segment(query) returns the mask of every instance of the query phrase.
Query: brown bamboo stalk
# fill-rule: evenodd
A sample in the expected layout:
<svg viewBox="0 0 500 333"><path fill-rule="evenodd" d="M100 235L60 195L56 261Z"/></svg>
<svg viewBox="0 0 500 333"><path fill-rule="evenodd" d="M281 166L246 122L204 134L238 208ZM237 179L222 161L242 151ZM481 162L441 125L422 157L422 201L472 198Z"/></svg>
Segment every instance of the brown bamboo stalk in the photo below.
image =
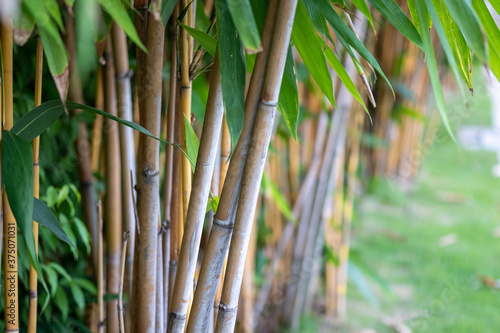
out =
<svg viewBox="0 0 500 333"><path fill-rule="evenodd" d="M37 273L33 266L30 265L29 278L29 289L30 287L29 297L30 301L28 319L28 332L35 333L37 325L37 302L38 298L37 291ZM35 86L34 107L40 106L41 102L42 74L43 72L43 47L40 38L37 38L35 73ZM39 137L34 139L32 144L33 148L33 163L34 185L34 197L38 199L39 195ZM35 243L35 247L38 254L38 223L33 221L33 232Z"/></svg>
<svg viewBox="0 0 500 333"><path fill-rule="evenodd" d="M122 229L129 233L129 238L127 252L125 278L124 282L125 286L125 292L128 296L132 296L133 263L134 257L136 230L135 225L135 217L132 184L136 178L135 156L133 132L131 128L120 124L119 126L120 150L120 162L122 214ZM132 121L132 98L130 76L131 78L131 72L129 67L127 41L126 36L122 28L115 21L112 28L113 42L113 47L115 62L117 105L118 116L123 119ZM128 304L125 304L125 311L128 318L130 315Z"/></svg>
<svg viewBox="0 0 500 333"><path fill-rule="evenodd" d="M99 160L101 149L102 128L103 122L103 118L101 115L97 115L95 119L92 127L91 144L91 159L92 171L95 173L99 172ZM100 110L104 109L104 92L103 81L102 66L98 65L96 84L95 107Z"/></svg>
<svg viewBox="0 0 500 333"><path fill-rule="evenodd" d="M231 332L234 328L239 295L246 256L260 184L265 163L269 143L271 138L281 82L283 74L286 55L289 44L297 1L280 1L278 9L272 43L273 47L269 54L269 58L254 125L243 177L231 244L229 252L228 263L217 323L215 332Z"/></svg>
<svg viewBox="0 0 500 333"><path fill-rule="evenodd" d="M193 182L193 189L189 203L188 214L186 218L185 228L178 265L177 275L175 281L174 290L169 317L168 332L184 332L189 301L192 292L194 275L196 267L204 220L206 203L208 198L214 167L221 130L224 111L220 81L220 70L218 58L218 54L216 53L205 117Z"/></svg>
<svg viewBox="0 0 500 333"><path fill-rule="evenodd" d="M105 184L104 218L106 245L106 256L107 260L106 273L106 289L108 294L118 294L119 284L122 236L122 212L121 207L122 199L121 182L120 149L118 123L107 118L104 121L105 161L106 173ZM117 117L115 71L111 37L109 34L106 41L105 57L107 62L104 68L105 108L108 113ZM106 311L106 328L108 332L115 332L119 330L119 323L117 311L117 300L107 300Z"/></svg>
<svg viewBox="0 0 500 333"><path fill-rule="evenodd" d="M18 292L18 268L17 245L17 227L15 219L9 205L6 192L3 192L3 210L4 214L3 218L4 254L4 281L5 291L4 295L5 303L5 332L17 332L19 329L19 306L18 301L19 297ZM1 38L3 69L3 75L2 82L4 89L4 128L9 131L13 126L13 27L12 20L7 19L1 21Z"/></svg>
<svg viewBox="0 0 500 333"><path fill-rule="evenodd" d="M120 268L120 280L118 296L118 304L117 306L119 322L119 333L125 333L124 313L123 308L123 297L124 283L125 267L126 259L127 245L129 238L130 232L124 231L122 238L123 241Z"/></svg>
<svg viewBox="0 0 500 333"><path fill-rule="evenodd" d="M181 55L180 64L181 86L181 108L184 114L183 121L183 129L186 127L185 120L191 120L191 105L192 85L189 73L189 68L192 58L192 39L186 30L180 27L180 47ZM189 202L191 190L192 174L191 166L190 162L186 156L183 156L182 161L183 168L182 175L182 183L183 191L182 195L183 205L183 217L186 218ZM181 0L182 8L190 6L186 15L186 24L191 27L192 15L192 11L193 7L189 0ZM182 146L185 150L186 144L185 131L183 130L183 135Z"/></svg>
<svg viewBox="0 0 500 333"><path fill-rule="evenodd" d="M170 310L170 303L172 298L173 290L177 268L178 259L180 244L180 230L183 225L182 220L182 184L181 180L182 168L182 153L179 149L175 149L173 154L172 187L171 216L171 222L170 227L171 231L170 248L169 286L169 312ZM175 142L179 143L182 142L182 118L182 113L180 109L180 88L177 84L176 94L175 117L175 127L174 134Z"/></svg>
<svg viewBox="0 0 500 333"><path fill-rule="evenodd" d="M158 221L159 227L157 246L157 256L156 279L156 305L155 328L155 332L165 332L164 325L164 310L163 275L163 241L162 241L164 230L161 226L161 222L160 215L158 215Z"/></svg>
<svg viewBox="0 0 500 333"><path fill-rule="evenodd" d="M163 224L166 230L163 236L163 247L162 247L164 263L164 274L163 278L164 284L164 301L165 305L164 312L164 322L168 321L168 313L170 282L171 239L172 207L174 182L179 180L174 180L174 147L171 145L167 145L165 155L165 172L164 193L163 210L164 214L163 219ZM168 90L168 103L166 113L166 139L170 142L174 142L175 134L175 113L176 107L177 75L177 28L175 20L171 20L168 27L170 36L170 80ZM174 14L175 18L178 6L175 7ZM163 57L167 56L166 50ZM166 96L166 90L164 87L164 93Z"/></svg>
<svg viewBox="0 0 500 333"><path fill-rule="evenodd" d="M97 268L97 294L98 314L98 318L97 333L103 333L105 330L105 321L104 298L104 287L105 289L104 280L104 251L103 228L103 223L102 204L100 200L97 205L98 219L98 227L97 250L98 261Z"/></svg>
<svg viewBox="0 0 500 333"><path fill-rule="evenodd" d="M245 105L245 116L243 129L235 149L227 172L216 215L215 215L209 240L204 256L193 303L193 308L188 327L188 332L194 332L205 331L208 327L216 292L231 236L234 217L240 191L242 174L243 174L251 133L256 115L257 106L262 87L264 73L267 63L277 4L277 0L272 0L268 6L262 41L263 51L257 55L253 73L247 94Z"/></svg>
<svg viewBox="0 0 500 333"><path fill-rule="evenodd" d="M142 134L139 149L139 162L137 178L137 203L140 228L138 255L138 270L139 276L135 276L135 281L138 285L137 300L137 314L131 314L137 317L137 332L153 332L155 328L156 271L159 206L159 142ZM142 85L142 93L139 97L139 109L141 125L151 132L154 136L158 136L160 131L161 98L163 55L164 29L159 17L159 13L153 13L148 19L147 47L149 52L146 58L142 74L138 72L138 85ZM146 81L140 74L149 77ZM144 108L141 107L141 100L144 100Z"/></svg>
<svg viewBox="0 0 500 333"><path fill-rule="evenodd" d="M97 213L95 209L96 200L93 179L88 133L86 125L82 120L78 125L78 136L75 145L77 159L76 163L78 168L82 206L84 220L92 238L91 247L92 269L95 270L98 264L99 259L97 253L96 240L98 236L97 225ZM72 101L83 104L83 96L80 78L78 72L76 53L76 42L75 38L73 14L68 10L67 14L65 43L69 53L69 61L70 81L68 93L68 98ZM82 110L75 110L72 114L78 114Z"/></svg>

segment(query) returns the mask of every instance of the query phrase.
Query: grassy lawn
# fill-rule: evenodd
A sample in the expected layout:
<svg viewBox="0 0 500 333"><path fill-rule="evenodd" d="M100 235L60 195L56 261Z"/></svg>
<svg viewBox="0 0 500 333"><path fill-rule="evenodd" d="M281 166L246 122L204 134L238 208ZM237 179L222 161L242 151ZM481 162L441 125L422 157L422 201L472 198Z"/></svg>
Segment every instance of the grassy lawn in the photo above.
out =
<svg viewBox="0 0 500 333"><path fill-rule="evenodd" d="M500 180L491 176L491 169L496 163L496 154L492 152L460 150L449 137L436 144L428 151L420 172L411 190L403 192L392 181L378 180L373 183L369 192L358 203L357 216L353 229L353 250L367 267L377 275L378 279L364 274L375 299L370 302L351 281L348 291L348 319L341 325L340 332L397 332L388 322L404 323L415 332L443 333L500 332L500 291L487 286L500 277ZM455 132L461 124L487 125L490 121L489 101L483 101L477 109L468 112L473 116L464 118L455 124Z"/></svg>

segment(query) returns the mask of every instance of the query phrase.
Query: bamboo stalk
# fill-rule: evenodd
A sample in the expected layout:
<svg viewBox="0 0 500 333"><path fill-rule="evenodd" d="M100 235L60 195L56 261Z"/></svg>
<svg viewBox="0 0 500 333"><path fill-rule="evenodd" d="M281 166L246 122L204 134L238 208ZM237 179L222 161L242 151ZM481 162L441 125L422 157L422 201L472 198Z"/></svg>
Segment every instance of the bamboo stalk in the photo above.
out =
<svg viewBox="0 0 500 333"><path fill-rule="evenodd" d="M157 246L157 256L156 279L156 305L155 328L155 332L159 332L163 333L165 331L164 326L164 303L163 296L164 298L163 288L164 284L163 283L163 241L162 241L164 230L161 226L161 222L160 215L158 215L158 222L159 226Z"/></svg>
<svg viewBox="0 0 500 333"><path fill-rule="evenodd" d="M230 163L224 183L216 215L215 215L206 251L203 260L193 303L192 312L188 325L188 332L194 332L205 331L208 327L217 288L225 259L230 238L241 185L241 180L244 169L251 133L255 119L258 101L258 97L261 93L264 73L267 63L271 40L272 32L274 28L277 0L272 0L268 6L262 41L263 50L257 56L245 103L245 114L244 125Z"/></svg>
<svg viewBox="0 0 500 333"><path fill-rule="evenodd" d="M222 126L221 147L220 170L219 179L219 190L218 188L219 196L222 191L225 181L229 165L229 159L231 151L231 140L229 130L226 119L225 114L224 117ZM223 282L224 280L227 262L227 253L226 253L222 270L218 283L217 289L216 291L213 309L214 315L214 325L218 314L218 309L222 292Z"/></svg>
<svg viewBox="0 0 500 333"><path fill-rule="evenodd" d="M123 233L122 240L123 240L122 251L120 267L120 280L118 296L118 304L117 306L119 322L119 333L125 333L124 315L123 306L123 297L124 283L125 267L126 259L127 245L129 238L130 232L126 231Z"/></svg>
<svg viewBox="0 0 500 333"><path fill-rule="evenodd" d="M97 292L98 314L98 318L97 333L103 333L105 329L105 321L104 298L104 249L103 230L102 205L100 200L97 204L98 220L98 227L97 250L97 255L99 259L97 267Z"/></svg>
<svg viewBox="0 0 500 333"><path fill-rule="evenodd" d="M19 331L18 276L17 227L15 219L9 205L6 192L3 192L3 212L4 262L4 281L5 291L4 295L5 303L5 332L15 332ZM4 129L9 130L13 127L13 30L12 20L8 19L1 22L1 38L3 69L3 75L2 82L4 89Z"/></svg>
<svg viewBox="0 0 500 333"><path fill-rule="evenodd" d="M169 317L168 332L183 332L186 323L189 300L192 292L194 275L197 261L205 213L206 202L208 198L214 168L224 111L220 81L220 70L218 56L216 52L214 68L210 85L207 105L193 182L193 189L189 203L188 214L186 218L185 228L178 265Z"/></svg>
<svg viewBox="0 0 500 333"><path fill-rule="evenodd" d="M179 181L173 178L174 174L174 147L171 145L167 145L165 155L165 174L164 193L163 210L164 214L163 219L163 223L166 231L163 236L163 244L164 274L163 278L164 282L164 301L165 305L164 312L164 322L166 323L168 319L168 308L170 297L170 283L171 235L172 210L174 182ZM175 20L171 20L169 25L170 41L171 39L170 50L170 81L168 93L168 103L166 113L166 139L170 142L174 142L175 134L175 115L176 107L177 75L177 29ZM177 11L178 5L174 11L174 18Z"/></svg>
<svg viewBox="0 0 500 333"><path fill-rule="evenodd" d="M122 236L122 214L121 205L122 201L121 180L121 174L119 142L118 123L107 118L104 120L105 160L106 174L105 181L104 222L105 226L106 250L107 263L106 268L106 289L108 294L118 294L119 287L120 265ZM105 57L106 61L104 69L105 105L106 111L112 115L117 116L116 100L116 92L115 71L111 37L109 34L106 41ZM108 300L106 307L106 328L108 332L115 332L119 330L119 321L117 311L117 300Z"/></svg>
<svg viewBox="0 0 500 333"><path fill-rule="evenodd" d="M97 115L95 119L92 127L91 144L91 161L92 171L95 173L99 172L99 159L101 151L101 142L102 134L103 118L101 115ZM97 73L96 84L95 107L100 110L104 109L104 93L103 80L102 67L99 63Z"/></svg>
<svg viewBox="0 0 500 333"><path fill-rule="evenodd" d="M86 124L81 120L78 125L78 136L75 145L77 160L76 162L79 176L81 197L84 220L92 238L91 247L92 269L95 270L99 260L96 247L98 234L97 227L97 213L95 209L96 199L94 186L88 135ZM69 53L69 61L70 81L68 93L68 98L72 101L83 104L83 96L80 78L78 72L76 53L76 44L73 20L73 15L68 9L66 27L65 43ZM74 110L73 115L78 114L82 110Z"/></svg>
<svg viewBox="0 0 500 333"><path fill-rule="evenodd" d="M29 305L28 332L32 333L36 332L37 324L37 302L38 298L37 289L37 273L33 266L30 265L29 278L29 290L30 288L29 297L30 301ZM36 56L35 75L35 86L34 107L41 105L41 95L43 66L43 46L40 38L37 38ZM34 185L34 197L39 199L39 136L33 140L33 163ZM38 255L38 223L34 221L32 222L33 232L35 243L35 247Z"/></svg>
<svg viewBox="0 0 500 333"><path fill-rule="evenodd" d="M135 245L136 229L133 194L133 189L132 184L136 178L136 168L133 131L130 127L119 125L121 179L122 223L122 227L124 231L129 232L129 239L127 251L124 283L125 292L128 296L132 295L133 266ZM132 121L132 98L130 77L131 73L129 66L127 44L126 36L122 28L114 21L112 29L113 40L113 47L115 58L116 87L118 116L123 119ZM125 310L127 317L130 317L130 309L126 303Z"/></svg>
<svg viewBox="0 0 500 333"><path fill-rule="evenodd" d="M137 317L137 331L143 333L155 331L156 272L159 205L159 142L142 134L139 149L139 160L137 186L138 212L140 227L138 255L138 275L135 281L138 285L137 300L137 314L132 316ZM160 130L161 99L163 55L164 29L159 17L159 13L153 13L148 19L147 47L149 52L145 62L142 75L147 75L148 80L138 76L138 85L142 85L142 94L139 98L140 124L154 135L158 137ZM141 100L144 100L144 108L141 108Z"/></svg>
<svg viewBox="0 0 500 333"><path fill-rule="evenodd" d="M280 87L284 69L286 54L289 44L297 1L280 1L272 42L273 48L270 52L254 125L243 177L231 245L229 252L228 263L217 323L215 332L232 332L234 328L239 295L246 256L259 191L260 183L265 164L268 147L273 130L274 122Z"/></svg>
<svg viewBox="0 0 500 333"><path fill-rule="evenodd" d="M184 129L186 125L184 121L191 119L191 105L192 85L189 73L189 66L192 59L192 48L191 50L192 39L186 30L187 29L180 28L180 38L181 57L180 61L181 89L181 108L185 117L182 120ZM182 184L183 190L182 194L183 206L183 218L186 218L190 197L192 184L192 173L190 161L184 155L182 160L183 169L182 172ZM193 7L189 0L181 0L182 8L190 6L186 15L187 20L186 22L188 26L191 26L192 12ZM183 135L182 146L185 150L186 144L185 131L183 130Z"/></svg>

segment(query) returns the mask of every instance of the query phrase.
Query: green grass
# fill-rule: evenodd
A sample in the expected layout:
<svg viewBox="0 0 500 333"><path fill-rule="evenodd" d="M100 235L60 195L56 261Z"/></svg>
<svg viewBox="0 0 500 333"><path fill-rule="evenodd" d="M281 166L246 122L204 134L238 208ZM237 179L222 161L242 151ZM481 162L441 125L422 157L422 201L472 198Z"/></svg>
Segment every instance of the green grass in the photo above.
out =
<svg viewBox="0 0 500 333"><path fill-rule="evenodd" d="M364 264L377 274L390 287L388 292L372 279L367 278L379 305L370 305L352 282L348 288L348 318L341 328L341 332L356 332L362 329L373 329L379 333L396 331L382 323L385 317L399 318L415 332L435 333L450 332L456 333L465 332L498 332L500 327L499 305L500 291L489 288L480 282L480 275L500 279L500 238L493 237L494 229L500 227L500 180L491 176L491 169L496 163L496 154L492 152L472 152L461 150L447 137L432 146L426 154L424 162L412 189L403 193L393 181L375 180L369 192L358 203L357 218L353 227L353 240L352 247ZM461 124L473 124L486 125L491 122L489 111L489 101L483 98L464 116L455 122L455 132ZM454 234L456 241L448 246L439 246L441 237Z"/></svg>

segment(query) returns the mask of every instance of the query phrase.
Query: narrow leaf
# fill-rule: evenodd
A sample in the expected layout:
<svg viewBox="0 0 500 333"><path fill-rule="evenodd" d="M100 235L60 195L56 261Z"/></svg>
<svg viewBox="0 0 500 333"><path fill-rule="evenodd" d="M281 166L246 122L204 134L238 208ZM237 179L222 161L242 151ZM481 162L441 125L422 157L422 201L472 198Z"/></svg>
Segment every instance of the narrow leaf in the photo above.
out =
<svg viewBox="0 0 500 333"><path fill-rule="evenodd" d="M188 26L187 26L179 21L178 23L204 48L210 55L215 56L217 45L217 43L215 39L211 36L206 33Z"/></svg>
<svg viewBox="0 0 500 333"><path fill-rule="evenodd" d="M369 0L372 5L400 32L413 43L422 49L422 40L418 32L415 28L412 23L396 2L393 0Z"/></svg>
<svg viewBox="0 0 500 333"><path fill-rule="evenodd" d="M483 62L487 62L488 57L487 56L483 40L483 37L478 19L472 8L470 0L444 0L444 2L448 8L449 11L465 37L470 48Z"/></svg>
<svg viewBox="0 0 500 333"><path fill-rule="evenodd" d="M499 38L500 34L500 30L494 20L484 2L484 1L473 0L472 2L474 10L475 10L482 24L486 34L488 41L490 60L491 63L492 61L491 57L495 63L500 55L500 40ZM497 78L500 77L496 74Z"/></svg>
<svg viewBox="0 0 500 333"><path fill-rule="evenodd" d="M42 201L34 197L33 216L33 220L42 225L48 229L61 240L67 243L77 251L76 247L71 241L68 237L62 226L50 208Z"/></svg>
<svg viewBox="0 0 500 333"><path fill-rule="evenodd" d="M349 76L344 67L329 46L325 50L326 58L341 80L346 88L353 96L363 107L368 114L368 111L362 98L360 94L355 85Z"/></svg>
<svg viewBox="0 0 500 333"><path fill-rule="evenodd" d="M272 181L265 172L263 175L262 181L265 189L266 197L274 202L277 206L280 211L289 221L296 222L296 218L293 214L291 207L289 203L283 194L280 190Z"/></svg>
<svg viewBox="0 0 500 333"><path fill-rule="evenodd" d="M327 0L304 0L305 1L312 1L323 14L332 27L340 41L353 58L357 57L352 52L351 47L359 53L362 57L366 59L371 66L382 76L393 92L391 83L383 72L380 66L374 57L365 46L348 27L340 17L335 10Z"/></svg>
<svg viewBox="0 0 500 333"><path fill-rule="evenodd" d="M161 12L160 14L163 26L166 26L171 15L178 1L179 0L163 0L161 6Z"/></svg>
<svg viewBox="0 0 500 333"><path fill-rule="evenodd" d="M376 31L374 25L372 16L370 10L367 5L365 0L352 0L353 3L358 9L367 19L375 34L376 34Z"/></svg>
<svg viewBox="0 0 500 333"><path fill-rule="evenodd" d="M234 24L239 35L245 47L248 49L256 51L260 49L260 37L249 0L227 0L226 2Z"/></svg>
<svg viewBox="0 0 500 333"><path fill-rule="evenodd" d="M296 13L292 33L292 39L301 57L309 72L322 91L329 100L332 105L336 108L335 100L333 94L333 86L331 78L323 51L323 46L308 15L305 6L300 0L297 5Z"/></svg>
<svg viewBox="0 0 500 333"><path fill-rule="evenodd" d="M98 0L103 7L111 16L116 22L132 40L135 43L145 52L147 52L146 48L141 41L138 35L134 25L132 21L125 8L120 0Z"/></svg>
<svg viewBox="0 0 500 333"><path fill-rule="evenodd" d="M233 150L240 135L243 127L244 111L244 94L246 73L245 66L244 50L230 15L228 7L227 0L217 0L216 5L218 40L218 52L220 61L221 79L221 85L224 105L226 112L226 118L230 133Z"/></svg>
<svg viewBox="0 0 500 333"><path fill-rule="evenodd" d="M288 128L294 139L297 140L297 131L299 111L298 94L297 81L294 69L293 53L292 52L291 47L289 47L280 91L278 103L278 110L283 117Z"/></svg>
<svg viewBox="0 0 500 333"><path fill-rule="evenodd" d="M186 144L186 148L187 154L191 163L192 171L194 172L196 164L198 154L199 146L199 140L188 118L184 114L184 119Z"/></svg>
<svg viewBox="0 0 500 333"><path fill-rule="evenodd" d="M426 57L426 61L433 91L435 96L437 107L440 113L444 125L451 138L456 142L455 138L447 117L445 106L444 98L441 86L438 69L435 56L431 38L429 31L426 29L422 29L423 47ZM424 1L416 1L416 8L419 18L421 26L425 26L428 12Z"/></svg>
<svg viewBox="0 0 500 333"><path fill-rule="evenodd" d="M1 162L3 178L8 199L9 204L18 226L23 233L30 262L37 272L45 289L47 289L42 273L40 264L37 256L33 232L32 222L33 204L33 193L34 189L33 180L33 162L32 145L8 131L2 130L2 157Z"/></svg>

